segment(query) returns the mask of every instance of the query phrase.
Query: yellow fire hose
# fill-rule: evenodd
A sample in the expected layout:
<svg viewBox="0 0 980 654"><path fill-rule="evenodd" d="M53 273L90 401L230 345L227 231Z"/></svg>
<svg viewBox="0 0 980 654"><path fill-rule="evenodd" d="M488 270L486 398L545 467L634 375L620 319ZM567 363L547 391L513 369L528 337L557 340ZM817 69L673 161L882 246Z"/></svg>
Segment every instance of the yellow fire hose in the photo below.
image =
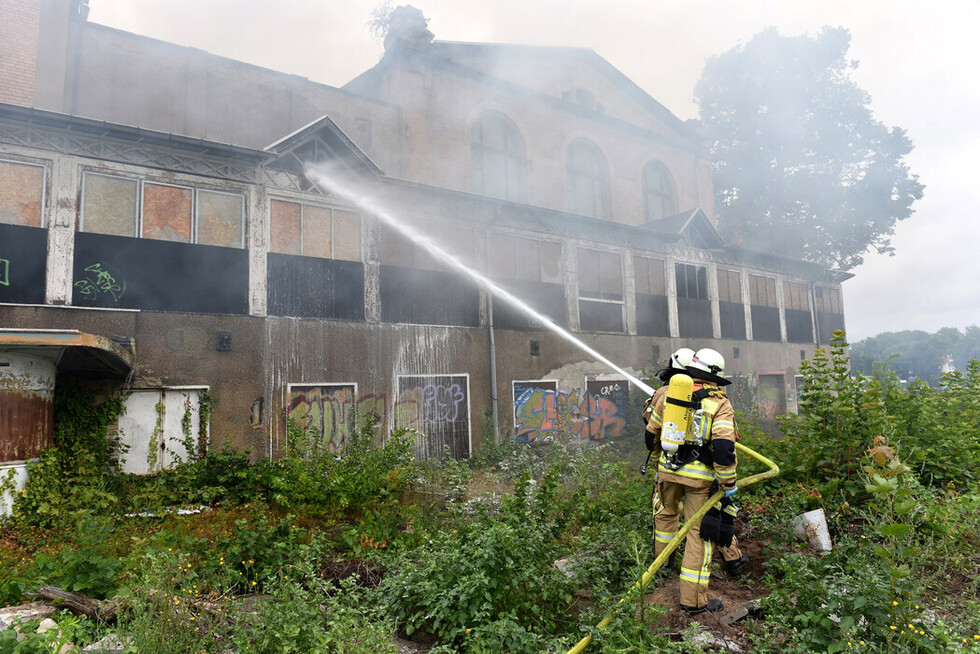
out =
<svg viewBox="0 0 980 654"><path fill-rule="evenodd" d="M711 508L715 503L722 499L724 492L720 490L705 503L680 530L661 553L651 564L640 580L629 589L624 597L620 599L619 604L626 602L635 591L643 589L654 575L686 536L693 526L699 524L701 519ZM736 449L766 465L769 469L761 473L737 480L740 489L760 481L774 477L780 472L778 466L772 461L740 443L735 443ZM566 653L568 654L580 654L592 641L592 635L585 637ZM604 629L611 623L615 614L615 606L610 614L597 625L597 629Z"/></svg>

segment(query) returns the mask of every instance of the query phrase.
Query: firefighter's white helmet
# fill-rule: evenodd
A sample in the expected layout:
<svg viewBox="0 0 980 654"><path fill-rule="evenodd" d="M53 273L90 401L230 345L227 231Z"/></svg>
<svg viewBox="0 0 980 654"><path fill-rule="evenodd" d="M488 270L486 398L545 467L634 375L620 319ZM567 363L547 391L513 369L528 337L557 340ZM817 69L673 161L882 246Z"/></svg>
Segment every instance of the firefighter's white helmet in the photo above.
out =
<svg viewBox="0 0 980 654"><path fill-rule="evenodd" d="M722 377L725 366L725 361L723 356L715 350L710 348L702 348L695 353L691 363L687 368L692 377L714 382L723 385L731 383L730 381Z"/></svg>
<svg viewBox="0 0 980 654"><path fill-rule="evenodd" d="M685 371L692 363L695 353L693 349L684 347L677 350L670 356L669 365L668 367L676 370Z"/></svg>

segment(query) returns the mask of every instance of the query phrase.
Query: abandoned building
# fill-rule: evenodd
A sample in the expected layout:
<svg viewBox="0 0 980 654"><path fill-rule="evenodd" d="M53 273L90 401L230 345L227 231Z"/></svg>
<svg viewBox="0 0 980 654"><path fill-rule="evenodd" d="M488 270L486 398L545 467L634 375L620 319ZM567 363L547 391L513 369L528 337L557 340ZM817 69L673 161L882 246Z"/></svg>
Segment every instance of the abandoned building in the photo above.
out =
<svg viewBox="0 0 980 654"><path fill-rule="evenodd" d="M319 432L331 448L342 447L356 416L375 416L384 430L404 425L418 429L420 455L468 457L490 432L531 441L557 438L588 441L622 436L632 423L629 382L527 313L517 310L379 217L376 211L322 184L309 165L328 164L361 181L401 220L634 375L654 372L677 346L714 347L726 357L727 375L748 377L763 413L794 410L798 364L844 325L839 273L813 264L724 242L714 227L711 163L697 133L592 50L436 41L419 11L396 9L380 63L340 88L91 23L81 0L0 0L5 22L0 58L0 465L18 470L49 442L52 389L64 375L100 376L130 392L120 429L129 449L123 469L141 473L225 442L274 458L287 446L287 418Z"/></svg>

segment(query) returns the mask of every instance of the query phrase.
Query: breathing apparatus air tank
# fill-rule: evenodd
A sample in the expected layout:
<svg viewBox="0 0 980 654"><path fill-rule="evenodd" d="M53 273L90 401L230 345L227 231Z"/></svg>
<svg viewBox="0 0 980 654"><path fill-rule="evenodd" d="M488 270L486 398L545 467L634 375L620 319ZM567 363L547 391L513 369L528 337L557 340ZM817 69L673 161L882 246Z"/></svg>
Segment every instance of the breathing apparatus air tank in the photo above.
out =
<svg viewBox="0 0 980 654"><path fill-rule="evenodd" d="M661 436L661 446L664 452L671 454L677 452L679 446L685 442L692 423L692 409L691 404L694 383L691 377L682 373L671 375L665 400Z"/></svg>

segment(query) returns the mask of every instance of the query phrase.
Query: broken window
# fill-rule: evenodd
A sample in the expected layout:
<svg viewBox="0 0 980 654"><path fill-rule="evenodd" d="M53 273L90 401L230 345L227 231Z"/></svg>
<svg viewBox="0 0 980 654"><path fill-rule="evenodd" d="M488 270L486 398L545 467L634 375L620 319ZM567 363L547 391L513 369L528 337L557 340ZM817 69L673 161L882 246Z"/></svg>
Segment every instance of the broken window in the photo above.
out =
<svg viewBox="0 0 980 654"><path fill-rule="evenodd" d="M0 223L37 227L43 226L43 216L42 211L45 170L43 166L0 160Z"/></svg>
<svg viewBox="0 0 980 654"><path fill-rule="evenodd" d="M666 294L665 265L664 260L633 255L636 301L636 311L637 331L640 336L669 336L669 312Z"/></svg>
<svg viewBox="0 0 980 654"><path fill-rule="evenodd" d="M620 332L624 331L623 320L624 297L622 265L621 258L618 253L579 248L578 253L580 327L582 331L593 332Z"/></svg>
<svg viewBox="0 0 980 654"><path fill-rule="evenodd" d="M143 238L226 247L241 249L245 247L244 194L168 184L85 171L82 186L82 210L78 228L80 232Z"/></svg>
<svg viewBox="0 0 980 654"><path fill-rule="evenodd" d="M738 272L718 269L717 273L721 334L721 338L746 339L746 328L744 308L741 287L741 277Z"/></svg>
<svg viewBox="0 0 980 654"><path fill-rule="evenodd" d="M524 197L525 174L525 162L524 149L517 129L509 119L498 113L489 113L481 116L474 125L472 131L472 147L474 164L475 190L488 196L508 200L520 200Z"/></svg>
<svg viewBox="0 0 980 654"><path fill-rule="evenodd" d="M142 207L143 222L142 227L142 235L146 238L187 243L191 241L192 203L192 190L189 188L158 184L145 183L143 188Z"/></svg>
<svg viewBox="0 0 980 654"><path fill-rule="evenodd" d="M584 140L577 140L570 145L566 157L566 172L568 179L568 207L570 212L596 218L608 218L609 207L608 174L604 157L594 145Z"/></svg>
<svg viewBox="0 0 980 654"><path fill-rule="evenodd" d="M753 339L760 341L777 342L781 341L781 335L778 304L776 293L776 278L758 275L749 275L750 289L750 297L753 332Z"/></svg>
<svg viewBox="0 0 980 654"><path fill-rule="evenodd" d="M644 216L646 221L660 220L674 213L673 183L665 166L658 162L650 162L644 167L643 176Z"/></svg>

